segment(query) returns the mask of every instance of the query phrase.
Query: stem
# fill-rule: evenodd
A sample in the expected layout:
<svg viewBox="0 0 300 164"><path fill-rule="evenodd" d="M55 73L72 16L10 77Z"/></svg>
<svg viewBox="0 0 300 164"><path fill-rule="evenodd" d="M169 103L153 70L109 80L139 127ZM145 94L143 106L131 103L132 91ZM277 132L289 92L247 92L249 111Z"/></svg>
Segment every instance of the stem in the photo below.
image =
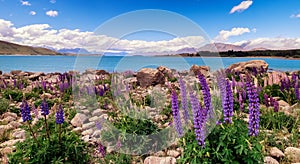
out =
<svg viewBox="0 0 300 164"><path fill-rule="evenodd" d="M47 136L50 142L50 136L47 122L46 115L44 115L44 117L46 129Z"/></svg>
<svg viewBox="0 0 300 164"><path fill-rule="evenodd" d="M35 141L38 145L39 146L40 146L39 142L38 142L36 137L29 122L27 122L29 127L29 129L31 133L31 134L33 137Z"/></svg>
<svg viewBox="0 0 300 164"><path fill-rule="evenodd" d="M59 124L59 142L61 146L61 134L62 126L63 125Z"/></svg>

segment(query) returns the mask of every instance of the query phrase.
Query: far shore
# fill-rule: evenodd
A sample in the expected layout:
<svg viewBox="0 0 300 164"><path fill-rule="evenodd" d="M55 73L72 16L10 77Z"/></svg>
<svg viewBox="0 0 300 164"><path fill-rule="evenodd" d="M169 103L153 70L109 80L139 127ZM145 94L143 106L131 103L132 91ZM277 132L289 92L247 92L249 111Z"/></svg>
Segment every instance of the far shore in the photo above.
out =
<svg viewBox="0 0 300 164"><path fill-rule="evenodd" d="M153 55L149 56L145 55L124 55L123 57L158 57L176 57L193 58L200 58L198 57L205 58L262 58L277 59L294 60L300 60L300 58L287 57L275 56L246 56L232 57L228 56L224 57L218 56L190 56L172 55ZM76 54L58 55L42 55L18 54L0 54L0 57L5 56L74 56L74 57L76 56L93 57L97 56L102 57L121 57L123 56L115 55L117 56L108 55L110 56L95 54L84 55L80 54Z"/></svg>

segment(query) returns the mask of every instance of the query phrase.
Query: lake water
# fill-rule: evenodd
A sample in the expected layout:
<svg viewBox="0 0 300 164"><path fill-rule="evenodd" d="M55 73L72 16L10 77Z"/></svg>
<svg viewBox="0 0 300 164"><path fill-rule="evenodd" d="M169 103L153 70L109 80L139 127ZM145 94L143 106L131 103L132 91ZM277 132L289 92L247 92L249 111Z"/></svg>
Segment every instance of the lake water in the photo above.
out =
<svg viewBox="0 0 300 164"><path fill-rule="evenodd" d="M35 72L65 72L70 70L74 70L83 71L90 68L95 69L103 69L110 72L117 71L132 70L136 71L144 67L156 68L158 66L167 66L167 67L179 70L186 70L190 68L192 64L201 65L205 65L209 66L214 70L220 68L225 68L234 63L245 61L254 60L262 60L266 61L269 65L269 69L281 70L285 71L300 70L300 60L296 60L276 58L225 58L207 57L203 58L199 57L154 57L132 56L106 56L102 57L92 56L86 57L78 56L0 56L0 69L4 72L9 72L12 70L19 70Z"/></svg>

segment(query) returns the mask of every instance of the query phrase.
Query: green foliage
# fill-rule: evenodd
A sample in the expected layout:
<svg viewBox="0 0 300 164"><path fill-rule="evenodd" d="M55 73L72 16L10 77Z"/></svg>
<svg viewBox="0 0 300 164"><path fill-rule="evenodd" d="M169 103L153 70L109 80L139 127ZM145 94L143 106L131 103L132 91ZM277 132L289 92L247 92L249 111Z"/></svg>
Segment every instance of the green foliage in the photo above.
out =
<svg viewBox="0 0 300 164"><path fill-rule="evenodd" d="M9 107L9 101L7 99L1 98L0 101L0 115L1 115L7 111Z"/></svg>
<svg viewBox="0 0 300 164"><path fill-rule="evenodd" d="M234 124L217 125L209 135L206 139L206 146L203 148L199 145L195 139L195 135L192 130L188 131L185 136L181 139L180 144L185 149L178 163L250 163L262 163L263 159L262 146L259 142L257 137L249 137L248 134L247 124L242 120L238 119L234 119Z"/></svg>
<svg viewBox="0 0 300 164"><path fill-rule="evenodd" d="M274 112L271 110L266 110L261 114L260 121L260 125L263 129L274 130L280 130L285 128L290 132L293 130L291 129L297 128L296 120L294 117L286 115L285 113L281 112Z"/></svg>
<svg viewBox="0 0 300 164"><path fill-rule="evenodd" d="M147 135L152 134L158 131L158 127L151 121L146 119L137 119L127 116L123 116L125 117L120 117L115 119L114 125L115 127L125 132L134 134L143 135Z"/></svg>
<svg viewBox="0 0 300 164"><path fill-rule="evenodd" d="M22 101L23 95L22 91L18 90L7 89L3 91L3 97L7 99L10 99L10 95L12 99L13 100L18 102Z"/></svg>
<svg viewBox="0 0 300 164"><path fill-rule="evenodd" d="M36 134L37 142L35 141L33 137L28 134L25 141L16 144L16 152L12 153L9 157L10 163L37 163L41 164L45 163L88 163L90 158L88 152L88 148L86 144L73 132L69 129L67 129L68 124L66 122L62 125L61 142L59 139L59 127L55 123L55 119L52 114L52 117L48 120L48 124L50 132L50 140L46 136L46 131L44 125L44 120L42 119L38 121L33 128L35 132L40 132Z"/></svg>
<svg viewBox="0 0 300 164"><path fill-rule="evenodd" d="M85 143L75 134L72 132L68 131L62 134L62 141L60 144L58 139L57 134L51 134L50 141L41 136L40 135L37 139L40 145L40 147L32 138L28 138L23 142L17 143L16 146L16 152L15 152L9 156L10 163L40 163L38 164L47 163L86 163L90 160L87 151L87 147Z"/></svg>
<svg viewBox="0 0 300 164"><path fill-rule="evenodd" d="M112 162L116 164L131 164L131 155L120 153L110 153L112 154L107 154L104 159L105 160L101 162L104 164L110 163Z"/></svg>

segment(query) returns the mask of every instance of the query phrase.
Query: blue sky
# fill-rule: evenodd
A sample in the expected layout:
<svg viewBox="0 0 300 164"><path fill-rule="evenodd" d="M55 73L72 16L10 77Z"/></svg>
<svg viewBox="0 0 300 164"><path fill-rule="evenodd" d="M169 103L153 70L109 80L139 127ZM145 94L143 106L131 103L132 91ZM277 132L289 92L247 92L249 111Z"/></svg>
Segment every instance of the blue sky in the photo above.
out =
<svg viewBox="0 0 300 164"><path fill-rule="evenodd" d="M81 32L92 32L101 24L121 14L137 10L148 9L161 9L177 13L193 21L202 28L209 38L216 42L222 42L238 44L246 43L253 47L258 47L258 42L263 46L267 46L274 42L278 45L273 47L283 46L280 48L294 48L299 45L300 31L300 1L296 0L290 0L286 1L278 0L255 0L251 1L231 0L134 0L28 0L24 1L16 0L0 0L0 18L3 21L8 21L12 24L9 28L19 29L25 26L47 24L42 30L57 30L66 29L73 31L77 29ZM134 34L127 37L128 40L154 41L163 40L171 40L173 36L167 34L159 33L144 32L142 35ZM15 39L18 35L10 36L15 38L5 38L4 32L6 28L2 27L0 22L0 35L2 30L2 37L0 39L20 43L32 45L33 44L38 44L37 40L31 42L22 38ZM55 48L61 48L61 46L55 46L51 44ZM292 45L286 45L293 41ZM42 42L44 46L48 43ZM143 21L147 22L147 17ZM159 17L157 23L160 24ZM266 39L261 42L262 38ZM272 49L272 46L267 47ZM236 7L236 10L232 10Z"/></svg>

